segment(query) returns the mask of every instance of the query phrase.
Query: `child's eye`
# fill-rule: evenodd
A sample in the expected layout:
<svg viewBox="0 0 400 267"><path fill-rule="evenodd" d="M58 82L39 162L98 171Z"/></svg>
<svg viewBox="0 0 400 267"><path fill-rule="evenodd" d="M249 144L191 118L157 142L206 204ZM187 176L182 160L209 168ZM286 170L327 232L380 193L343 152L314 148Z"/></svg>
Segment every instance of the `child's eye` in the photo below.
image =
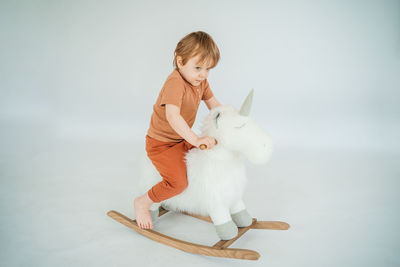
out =
<svg viewBox="0 0 400 267"><path fill-rule="evenodd" d="M197 69L195 70L200 70L202 68L198 67L194 67Z"/></svg>

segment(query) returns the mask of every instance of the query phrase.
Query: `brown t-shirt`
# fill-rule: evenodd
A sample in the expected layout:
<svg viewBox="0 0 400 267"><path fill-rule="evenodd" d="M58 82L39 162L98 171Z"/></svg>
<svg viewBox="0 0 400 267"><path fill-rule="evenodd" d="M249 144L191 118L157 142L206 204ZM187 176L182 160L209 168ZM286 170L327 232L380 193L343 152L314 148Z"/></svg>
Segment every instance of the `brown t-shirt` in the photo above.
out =
<svg viewBox="0 0 400 267"><path fill-rule="evenodd" d="M159 94L156 104L153 107L153 113L151 117L150 126L147 133L151 138L166 142L179 142L184 139L176 133L172 128L166 118L165 104L172 104L180 107L180 113L190 128L194 123L199 105L201 100L207 100L213 97L213 94L209 86L207 79L203 80L200 85L194 86L187 82L179 72L175 69L168 77L164 84L162 89Z"/></svg>

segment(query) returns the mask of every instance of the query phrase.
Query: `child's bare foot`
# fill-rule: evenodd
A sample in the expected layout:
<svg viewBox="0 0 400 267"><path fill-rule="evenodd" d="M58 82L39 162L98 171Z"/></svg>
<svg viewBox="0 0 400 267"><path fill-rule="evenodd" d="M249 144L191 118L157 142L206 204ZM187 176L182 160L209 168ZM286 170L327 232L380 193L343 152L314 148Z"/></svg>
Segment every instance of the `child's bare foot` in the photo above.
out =
<svg viewBox="0 0 400 267"><path fill-rule="evenodd" d="M139 227L143 229L152 229L153 227L151 216L149 210L150 207L153 202L148 196L146 192L145 194L141 196L136 198L134 201L134 207L136 219L136 221Z"/></svg>

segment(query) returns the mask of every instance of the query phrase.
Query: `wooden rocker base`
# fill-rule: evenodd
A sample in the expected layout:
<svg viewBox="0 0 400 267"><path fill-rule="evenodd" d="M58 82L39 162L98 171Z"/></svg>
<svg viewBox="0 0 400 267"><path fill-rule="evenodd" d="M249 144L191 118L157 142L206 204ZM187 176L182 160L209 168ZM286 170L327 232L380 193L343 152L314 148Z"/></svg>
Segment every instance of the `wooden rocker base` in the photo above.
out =
<svg viewBox="0 0 400 267"><path fill-rule="evenodd" d="M153 240L178 249L191 253L209 256L232 258L251 260L257 260L261 255L257 252L252 250L232 248L228 248L231 244L239 238L250 229L261 229L284 230L290 229L288 223L276 221L257 221L254 217L251 226L238 228L238 234L235 238L228 240L221 240L212 246L207 246L188 242L170 237L150 229L142 229L137 225L136 220L132 220L120 213L112 210L107 213L108 216L141 234ZM188 213L183 213L185 214L205 221L212 222L210 217L206 217L197 215L193 215ZM161 207L160 210L159 216L161 216L169 211Z"/></svg>

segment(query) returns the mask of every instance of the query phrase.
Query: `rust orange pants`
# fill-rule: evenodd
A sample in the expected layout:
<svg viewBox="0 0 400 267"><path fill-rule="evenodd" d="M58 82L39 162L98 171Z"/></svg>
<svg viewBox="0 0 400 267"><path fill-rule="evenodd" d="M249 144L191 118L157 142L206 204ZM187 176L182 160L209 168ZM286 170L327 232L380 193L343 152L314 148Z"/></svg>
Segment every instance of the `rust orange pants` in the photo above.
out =
<svg viewBox="0 0 400 267"><path fill-rule="evenodd" d="M148 156L162 177L162 181L152 187L148 192L148 196L152 201L157 203L174 196L182 192L187 187L188 183L187 178L186 163L184 158L186 153L191 149L195 147L185 140L177 143L173 142L163 142L150 137L146 134L146 151Z"/></svg>

